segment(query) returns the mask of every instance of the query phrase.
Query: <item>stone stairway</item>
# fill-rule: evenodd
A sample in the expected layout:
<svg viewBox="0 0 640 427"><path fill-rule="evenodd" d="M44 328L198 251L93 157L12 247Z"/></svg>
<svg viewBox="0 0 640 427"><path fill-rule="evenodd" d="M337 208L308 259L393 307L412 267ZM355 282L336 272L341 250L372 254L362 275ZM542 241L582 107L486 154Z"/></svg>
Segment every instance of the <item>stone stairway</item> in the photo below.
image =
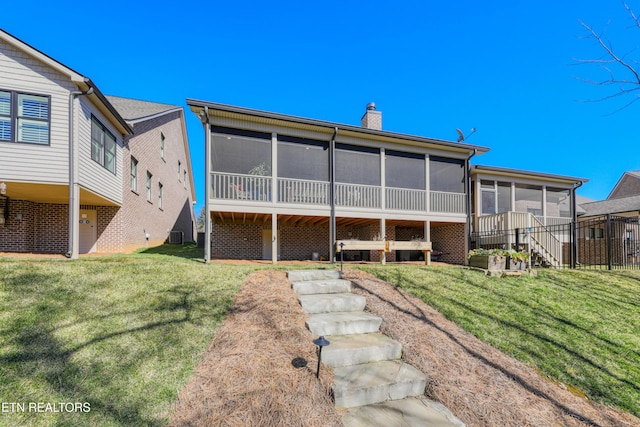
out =
<svg viewBox="0 0 640 427"><path fill-rule="evenodd" d="M288 272L288 277L303 309L308 315L307 326L314 335L323 336L330 341L330 345L323 348L322 361L325 366L333 368L334 378L333 390L336 408L347 409L342 421L346 427L365 426L416 426L459 427L465 425L443 406L424 397L427 378L423 373L400 360L402 352L401 344L378 331L382 321L380 317L364 312L366 298L351 293L351 281L343 280L338 270L300 270Z"/></svg>

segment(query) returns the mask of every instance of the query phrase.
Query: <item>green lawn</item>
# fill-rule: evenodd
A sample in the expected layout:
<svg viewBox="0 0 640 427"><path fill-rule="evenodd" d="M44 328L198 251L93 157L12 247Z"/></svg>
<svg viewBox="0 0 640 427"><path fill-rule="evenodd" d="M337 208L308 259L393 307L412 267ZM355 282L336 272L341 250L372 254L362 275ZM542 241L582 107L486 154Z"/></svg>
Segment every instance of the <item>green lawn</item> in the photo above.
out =
<svg viewBox="0 0 640 427"><path fill-rule="evenodd" d="M163 246L135 254L68 260L0 258L0 405L0 425L96 425L107 426L164 425L180 388L187 382L248 272L271 265L241 265L203 264L202 251L191 247ZM379 266L358 266L413 293L480 338L558 380L582 389L592 398L640 416L640 272L572 271L540 271L539 277L498 279L457 267ZM90 412L29 412L28 404L89 403ZM25 412L7 405L14 403L25 405ZM309 264L292 268L314 268ZM280 263L279 269L291 267Z"/></svg>
<svg viewBox="0 0 640 427"><path fill-rule="evenodd" d="M640 416L640 271L601 271L539 270L538 277L504 278L488 277L476 271L452 267L376 266L372 265L358 267L415 295L482 340L502 350L556 380L567 384L576 392L582 391L590 398Z"/></svg>
<svg viewBox="0 0 640 427"><path fill-rule="evenodd" d="M0 258L0 403L4 403L0 416L0 425L94 425L107 426L162 425L168 418L170 408L182 386L188 381L195 365L207 347L245 277L255 266L204 264L201 260L203 252L192 247L165 246L136 254L83 259L75 261ZM89 403L90 412L63 412L72 406L59 407L59 403ZM30 412L29 403L51 403L50 412ZM14 403L24 405L24 413L18 405L6 406Z"/></svg>

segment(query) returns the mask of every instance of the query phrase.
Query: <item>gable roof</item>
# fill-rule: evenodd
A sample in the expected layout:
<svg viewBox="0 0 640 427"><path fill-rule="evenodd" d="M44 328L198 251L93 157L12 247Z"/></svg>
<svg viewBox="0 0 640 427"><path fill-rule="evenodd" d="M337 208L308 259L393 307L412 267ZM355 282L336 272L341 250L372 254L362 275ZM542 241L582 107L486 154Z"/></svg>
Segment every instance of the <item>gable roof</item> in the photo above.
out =
<svg viewBox="0 0 640 427"><path fill-rule="evenodd" d="M92 87L93 91L87 95L101 112L106 115L122 134L131 134L133 131L93 82L88 78L37 49L25 42L1 29L0 30L0 41L4 41L50 67L63 75L67 76L81 91L86 92Z"/></svg>
<svg viewBox="0 0 640 427"><path fill-rule="evenodd" d="M583 216L585 217L606 215L607 214L617 214L633 212L637 211L640 212L640 195L611 199L588 203L582 203L581 206L586 212Z"/></svg>
<svg viewBox="0 0 640 427"><path fill-rule="evenodd" d="M623 174L614 187L606 199L611 199L623 197L628 197L636 195L640 195L640 169L635 171L628 171Z"/></svg>
<svg viewBox="0 0 640 427"><path fill-rule="evenodd" d="M330 134L336 130L339 136L374 139L374 138L385 141L401 142L405 143L409 142L419 146L429 146L468 155L474 153L481 154L489 151L488 147L478 146L437 139L366 128L350 125L264 111L199 100L187 99L187 104L191 109L201 120L205 120L205 111L208 111L209 117L228 118L226 119L249 121L269 126L281 125L301 129L318 131Z"/></svg>
<svg viewBox="0 0 640 427"><path fill-rule="evenodd" d="M153 102L113 96L106 96L107 100L113 105L121 116L128 122L133 124L142 121L151 119L174 111L182 110L182 107L178 106Z"/></svg>

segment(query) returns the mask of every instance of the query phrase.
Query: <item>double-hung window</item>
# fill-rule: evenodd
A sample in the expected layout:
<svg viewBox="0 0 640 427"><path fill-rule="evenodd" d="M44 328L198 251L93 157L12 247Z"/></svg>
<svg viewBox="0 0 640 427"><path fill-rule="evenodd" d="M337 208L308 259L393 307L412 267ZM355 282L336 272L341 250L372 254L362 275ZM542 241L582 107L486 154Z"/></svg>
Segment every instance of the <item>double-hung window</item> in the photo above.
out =
<svg viewBox="0 0 640 427"><path fill-rule="evenodd" d="M138 188L137 187L137 168L138 162L132 155L131 159L130 168L131 169L130 174L130 187L132 191L137 192Z"/></svg>
<svg viewBox="0 0 640 427"><path fill-rule="evenodd" d="M151 191L152 187L152 174L148 171L147 170L146 183L146 197L147 201L152 202L152 195Z"/></svg>
<svg viewBox="0 0 640 427"><path fill-rule="evenodd" d="M96 118L92 116L91 139L91 158L106 169L115 174L116 172L116 140L113 134L103 125Z"/></svg>
<svg viewBox="0 0 640 427"><path fill-rule="evenodd" d="M0 90L0 141L26 143L48 145L50 140L50 98L47 96L28 94Z"/></svg>

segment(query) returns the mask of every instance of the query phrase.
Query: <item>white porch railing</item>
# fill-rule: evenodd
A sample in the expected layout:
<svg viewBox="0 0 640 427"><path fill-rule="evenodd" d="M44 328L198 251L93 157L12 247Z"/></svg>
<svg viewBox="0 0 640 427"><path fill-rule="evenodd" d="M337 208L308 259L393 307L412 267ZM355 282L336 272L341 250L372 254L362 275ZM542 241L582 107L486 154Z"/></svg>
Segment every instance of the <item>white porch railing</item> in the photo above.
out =
<svg viewBox="0 0 640 427"><path fill-rule="evenodd" d="M319 205L326 206L330 204L330 182L285 178L274 178L267 176L213 172L211 176L212 198L217 199L271 202L274 197L277 203ZM466 194L395 188L386 188L385 192L386 200L384 209L412 212L426 212L429 206L429 212L459 214L466 214ZM335 183L335 200L337 206L351 208L382 209L382 187L377 186L342 183ZM272 192L272 179L276 179L276 187L277 198Z"/></svg>
<svg viewBox="0 0 640 427"><path fill-rule="evenodd" d="M329 205L329 183L321 181L314 181L285 178L280 178L278 181L278 202L287 203L325 205Z"/></svg>
<svg viewBox="0 0 640 427"><path fill-rule="evenodd" d="M393 210L416 211L426 211L427 205L427 192L424 190L406 189L394 188L386 188L386 208Z"/></svg>
<svg viewBox="0 0 640 427"><path fill-rule="evenodd" d="M335 191L336 203L337 206L361 208L366 208L381 209L381 187L377 186L362 185L354 184L336 183Z"/></svg>
<svg viewBox="0 0 640 427"><path fill-rule="evenodd" d="M478 217L478 232L481 233L479 239L481 244L504 244L507 248L511 248L515 243L515 234L513 230L520 229L523 231L521 243L527 243L527 239L531 247L550 264L556 267L562 265L563 245L562 240L543 224L541 220L530 213L516 212L506 212L502 213L482 216Z"/></svg>
<svg viewBox="0 0 640 427"><path fill-rule="evenodd" d="M466 195L463 193L459 193L439 192L431 191L430 196L430 211L435 212L455 213L464 214L466 213Z"/></svg>
<svg viewBox="0 0 640 427"><path fill-rule="evenodd" d="M258 201L271 201L271 186L272 178L263 176L236 174L232 174L215 172L211 174L213 197L219 199L243 200Z"/></svg>

